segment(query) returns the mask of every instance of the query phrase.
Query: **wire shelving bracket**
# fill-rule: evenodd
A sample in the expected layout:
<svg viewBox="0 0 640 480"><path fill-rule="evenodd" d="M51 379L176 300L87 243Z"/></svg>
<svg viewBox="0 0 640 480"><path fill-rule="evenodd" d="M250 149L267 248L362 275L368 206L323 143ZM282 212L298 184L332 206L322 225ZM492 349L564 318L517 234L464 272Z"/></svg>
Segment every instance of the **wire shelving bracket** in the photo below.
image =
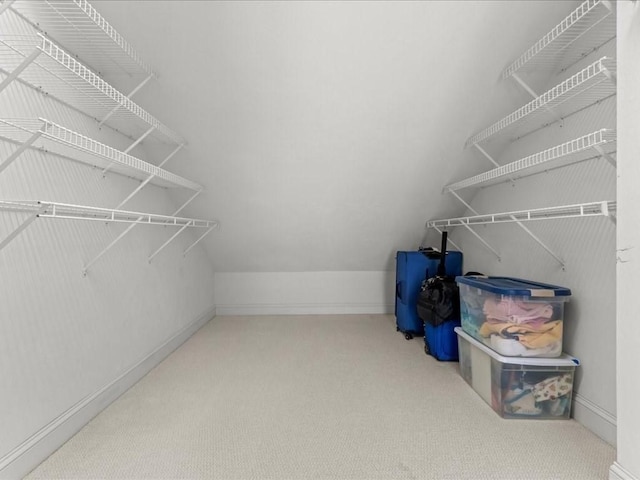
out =
<svg viewBox="0 0 640 480"><path fill-rule="evenodd" d="M501 257L497 250L493 248L490 244L468 225L462 225L473 235L490 251L497 257L498 261L501 261ZM461 202L464 206L475 214L478 212L467 202L459 195L455 192L450 192L453 196Z"/></svg>

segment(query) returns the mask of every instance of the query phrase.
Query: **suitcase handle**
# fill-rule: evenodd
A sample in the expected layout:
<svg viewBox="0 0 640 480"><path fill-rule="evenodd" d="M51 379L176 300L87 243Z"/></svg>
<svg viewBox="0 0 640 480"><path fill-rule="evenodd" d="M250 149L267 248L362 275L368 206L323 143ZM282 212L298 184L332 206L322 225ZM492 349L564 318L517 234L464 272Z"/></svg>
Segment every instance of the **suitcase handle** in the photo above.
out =
<svg viewBox="0 0 640 480"><path fill-rule="evenodd" d="M396 285L396 297L403 303L404 303L402 294L403 290L402 285L403 287L404 282L397 282Z"/></svg>
<svg viewBox="0 0 640 480"><path fill-rule="evenodd" d="M447 244L447 231L443 229L442 234L441 255L439 264L437 270L437 276L442 277L446 275L445 261Z"/></svg>

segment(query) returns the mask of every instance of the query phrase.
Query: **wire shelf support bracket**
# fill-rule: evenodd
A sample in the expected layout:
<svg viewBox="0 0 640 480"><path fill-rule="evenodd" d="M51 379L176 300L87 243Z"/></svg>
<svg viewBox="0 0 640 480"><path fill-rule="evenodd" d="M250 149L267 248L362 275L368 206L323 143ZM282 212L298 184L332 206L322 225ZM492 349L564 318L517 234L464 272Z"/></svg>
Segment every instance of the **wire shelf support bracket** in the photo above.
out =
<svg viewBox="0 0 640 480"><path fill-rule="evenodd" d="M13 152L6 159L0 163L0 173L5 169L25 151L32 146L35 141L42 136L43 132L41 131L36 131L26 140Z"/></svg>
<svg viewBox="0 0 640 480"><path fill-rule="evenodd" d="M154 252L148 257L148 262L151 263L151 262L155 256L156 256L167 246L181 233L188 227L191 225L189 224L185 224L173 235L166 241Z"/></svg>
<svg viewBox="0 0 640 480"><path fill-rule="evenodd" d="M4 0L2 4L0 4L0 15L2 15L11 5L16 0Z"/></svg>
<svg viewBox="0 0 640 480"><path fill-rule="evenodd" d="M150 74L127 95L126 98L130 99L143 87L153 78L154 78L152 74ZM102 127L108 119L118 111L121 107L121 105L116 105L98 124L99 127Z"/></svg>
<svg viewBox="0 0 640 480"><path fill-rule="evenodd" d="M0 251L14 239L34 221L38 218L39 214L45 210L43 209L39 209L32 213L16 228L4 238L5 239L0 240ZM0 209L2 209L2 203L0 200ZM8 208L11 210L13 208Z"/></svg>
<svg viewBox="0 0 640 480"><path fill-rule="evenodd" d="M130 194L122 201L116 206L117 209L121 208L125 204L138 193L150 182L156 177L156 173L152 173ZM180 143L158 166L158 168L162 168L166 162L176 154L184 145ZM201 186L197 191L193 198L197 195L203 190ZM177 211L173 214L176 215Z"/></svg>
<svg viewBox="0 0 640 480"><path fill-rule="evenodd" d="M184 251L182 256L186 256L190 250L191 250L202 240L216 227L212 227L207 230L193 243L186 249Z"/></svg>
<svg viewBox="0 0 640 480"><path fill-rule="evenodd" d="M37 49L26 56L22 62L10 72L8 74L4 80L0 84L0 93L11 83L18 78L23 71L36 60L36 58L40 55L41 51Z"/></svg>
<svg viewBox="0 0 640 480"><path fill-rule="evenodd" d="M89 268L92 265L112 248L127 234L141 222L143 217L139 217L137 222L131 224L99 253L84 265L82 272L83 276L86 276ZM193 195L180 207L174 212L172 216L175 216L200 194L202 190L199 190ZM217 221L202 237L202 238L213 229L217 227ZM117 208L120 208L127 200L126 198ZM167 161L170 157L164 160Z"/></svg>
<svg viewBox="0 0 640 480"><path fill-rule="evenodd" d="M470 226L464 225L467 230L473 235L490 251L497 257L498 261L501 261L501 257L497 250L494 248L483 238L474 230ZM455 192L449 192L457 199L468 209L475 214L478 212L467 202L459 195Z"/></svg>

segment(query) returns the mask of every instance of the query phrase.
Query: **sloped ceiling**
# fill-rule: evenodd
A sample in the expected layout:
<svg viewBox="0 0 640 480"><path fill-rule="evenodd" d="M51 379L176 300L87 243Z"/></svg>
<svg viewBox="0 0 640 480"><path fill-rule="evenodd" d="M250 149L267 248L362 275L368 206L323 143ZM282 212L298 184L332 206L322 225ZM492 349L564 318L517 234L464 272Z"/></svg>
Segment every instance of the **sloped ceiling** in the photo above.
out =
<svg viewBox="0 0 640 480"><path fill-rule="evenodd" d="M190 217L218 219L222 226L203 241L217 272L392 270L395 251L415 248L423 241L425 220L463 213L460 203L441 192L444 184L491 167L477 152L462 149L467 137L529 99L515 85L499 80L501 70L574 8L579 2L524 1L322 2L92 1L93 5L136 49L159 76L135 97L136 101L188 140L188 147L165 167L204 185L207 190L183 212Z"/></svg>

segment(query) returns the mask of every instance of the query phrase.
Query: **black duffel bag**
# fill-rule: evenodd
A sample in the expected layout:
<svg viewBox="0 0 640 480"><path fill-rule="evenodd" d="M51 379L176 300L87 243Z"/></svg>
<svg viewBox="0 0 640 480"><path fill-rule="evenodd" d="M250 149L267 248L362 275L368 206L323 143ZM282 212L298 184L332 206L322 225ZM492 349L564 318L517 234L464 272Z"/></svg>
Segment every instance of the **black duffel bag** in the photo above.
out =
<svg viewBox="0 0 640 480"><path fill-rule="evenodd" d="M437 275L428 279L424 282L423 287L419 293L416 306L418 314L422 321L436 327L447 321L460 319L460 304L459 289L455 281L455 277L443 275L444 276Z"/></svg>

